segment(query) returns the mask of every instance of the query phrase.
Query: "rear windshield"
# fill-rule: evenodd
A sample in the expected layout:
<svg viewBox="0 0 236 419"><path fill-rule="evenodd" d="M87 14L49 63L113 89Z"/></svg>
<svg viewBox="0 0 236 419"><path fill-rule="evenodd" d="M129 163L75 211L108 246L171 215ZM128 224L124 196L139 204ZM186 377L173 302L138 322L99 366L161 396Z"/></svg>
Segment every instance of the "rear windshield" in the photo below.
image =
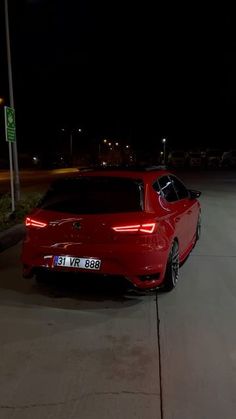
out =
<svg viewBox="0 0 236 419"><path fill-rule="evenodd" d="M75 178L70 178L56 181L52 185L37 207L44 209L70 213L89 214L109 213L130 212L143 211L143 184L141 180L136 179L109 177L94 177Z"/></svg>

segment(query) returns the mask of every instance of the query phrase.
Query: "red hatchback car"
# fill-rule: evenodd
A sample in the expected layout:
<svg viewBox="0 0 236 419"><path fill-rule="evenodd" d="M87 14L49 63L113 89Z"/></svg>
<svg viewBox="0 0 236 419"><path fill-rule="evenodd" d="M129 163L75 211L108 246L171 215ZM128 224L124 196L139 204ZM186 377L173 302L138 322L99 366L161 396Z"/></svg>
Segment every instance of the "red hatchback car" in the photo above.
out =
<svg viewBox="0 0 236 419"><path fill-rule="evenodd" d="M23 245L22 259L24 277L40 276L49 271L73 271L94 274L112 275L125 277L135 286L142 289L150 289L162 287L168 291L175 287L179 276L179 266L186 258L193 248L200 235L201 223L201 209L197 199L200 195L199 191L187 190L183 183L174 175L165 170L154 168L117 170L116 169L83 171L74 177L61 179L54 182L39 204L25 220L27 233Z"/></svg>

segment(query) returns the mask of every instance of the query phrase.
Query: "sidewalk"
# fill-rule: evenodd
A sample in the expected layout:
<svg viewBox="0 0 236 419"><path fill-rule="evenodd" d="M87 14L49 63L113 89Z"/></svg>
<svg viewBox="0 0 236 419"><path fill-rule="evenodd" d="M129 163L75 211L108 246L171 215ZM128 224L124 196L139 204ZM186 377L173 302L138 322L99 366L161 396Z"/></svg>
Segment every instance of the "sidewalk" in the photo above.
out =
<svg viewBox="0 0 236 419"><path fill-rule="evenodd" d="M23 239L25 232L25 228L23 224L18 224L14 226L1 232L0 233L0 252L2 252L8 248L16 244L21 240Z"/></svg>

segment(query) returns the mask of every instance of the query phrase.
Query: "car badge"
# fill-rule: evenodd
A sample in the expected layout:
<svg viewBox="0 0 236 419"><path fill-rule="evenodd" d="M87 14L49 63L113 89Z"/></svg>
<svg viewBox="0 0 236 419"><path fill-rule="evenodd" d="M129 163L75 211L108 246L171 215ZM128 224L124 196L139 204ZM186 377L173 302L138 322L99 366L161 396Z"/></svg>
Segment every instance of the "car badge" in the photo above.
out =
<svg viewBox="0 0 236 419"><path fill-rule="evenodd" d="M73 225L74 228L78 230L82 229L81 228L81 226L80 222L74 222Z"/></svg>

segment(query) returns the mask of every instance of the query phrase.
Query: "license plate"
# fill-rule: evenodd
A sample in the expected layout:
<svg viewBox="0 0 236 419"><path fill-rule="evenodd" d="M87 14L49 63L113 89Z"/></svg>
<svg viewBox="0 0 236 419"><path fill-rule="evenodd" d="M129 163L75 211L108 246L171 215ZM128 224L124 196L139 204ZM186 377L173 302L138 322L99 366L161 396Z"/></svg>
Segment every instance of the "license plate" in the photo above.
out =
<svg viewBox="0 0 236 419"><path fill-rule="evenodd" d="M54 266L61 267L59 266L64 267L82 269L95 270L99 270L101 265L101 260L93 258L81 258L69 256L54 256Z"/></svg>

